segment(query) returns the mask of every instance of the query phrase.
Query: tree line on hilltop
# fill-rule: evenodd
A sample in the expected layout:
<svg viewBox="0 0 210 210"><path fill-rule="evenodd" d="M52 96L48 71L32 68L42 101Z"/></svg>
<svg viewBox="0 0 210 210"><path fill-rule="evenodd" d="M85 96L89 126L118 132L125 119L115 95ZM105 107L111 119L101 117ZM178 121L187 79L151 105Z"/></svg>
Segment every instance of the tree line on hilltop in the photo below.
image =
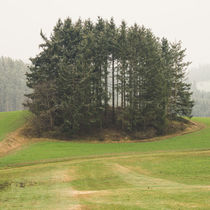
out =
<svg viewBox="0 0 210 210"><path fill-rule="evenodd" d="M9 111L22 110L23 108L24 95L27 91L26 80L25 74L27 70L27 66L23 61L19 60L14 60L8 57L0 57L0 112L5 112Z"/></svg>
<svg viewBox="0 0 210 210"><path fill-rule="evenodd" d="M196 83L194 82L192 86L193 93L192 97L194 101L195 104L192 111L192 115L196 117L210 117L210 92L200 90L196 87Z"/></svg>
<svg viewBox="0 0 210 210"><path fill-rule="evenodd" d="M181 46L180 42L174 43L170 43L166 38L160 39L153 34L150 30L142 26L135 24L129 27L123 20L120 26L116 25L113 19L105 20L99 17L95 24L90 20L81 21L80 19L74 23L69 17L63 21L59 20L54 28L50 37L48 38L41 32L43 43L39 46L43 49L37 56L31 59L32 64L30 70L27 74L27 85L34 91L27 95L28 99L26 105L34 115L34 121L40 133L44 131L50 131L63 132L69 135L90 131L96 129L113 127L128 132L144 130L153 127L159 135L165 132L170 122L184 116L190 117L193 105L191 98L190 86L185 80L185 72L190 62L184 62L185 55L185 51Z"/></svg>

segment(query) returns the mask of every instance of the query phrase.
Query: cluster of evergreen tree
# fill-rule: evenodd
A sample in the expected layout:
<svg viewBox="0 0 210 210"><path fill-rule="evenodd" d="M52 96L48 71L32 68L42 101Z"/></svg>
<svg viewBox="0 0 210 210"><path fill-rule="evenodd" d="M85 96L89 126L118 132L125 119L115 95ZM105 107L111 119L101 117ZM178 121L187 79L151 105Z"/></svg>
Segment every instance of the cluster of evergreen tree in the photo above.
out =
<svg viewBox="0 0 210 210"><path fill-rule="evenodd" d="M20 60L14 60L10 58L6 57L0 57L0 112L5 112L10 111L21 110L24 108L22 104L23 104L24 100L24 95L26 92L28 88L26 86L26 79L25 74L27 70L28 69L26 64Z"/></svg>
<svg viewBox="0 0 210 210"><path fill-rule="evenodd" d="M32 113L34 113L39 126L40 131L53 130L58 129L72 134L97 128L104 128L112 126L125 131L135 131L144 130L149 127L153 127L160 133L164 132L169 122L181 116L186 116L190 117L193 104L191 98L190 85L185 82L185 71L189 63L184 62L185 52L181 47L181 43L169 43L167 39L158 39L150 30L136 24L132 26L128 27L123 20L118 28L112 19L108 21L98 17L96 24L89 20L81 21L80 19L74 24L69 17L64 21L59 20L54 28L49 39L41 32L44 43L40 45L42 49L39 55L31 59L32 63L30 71L27 75L27 86L33 89L33 93L28 95L29 99L27 105Z"/></svg>

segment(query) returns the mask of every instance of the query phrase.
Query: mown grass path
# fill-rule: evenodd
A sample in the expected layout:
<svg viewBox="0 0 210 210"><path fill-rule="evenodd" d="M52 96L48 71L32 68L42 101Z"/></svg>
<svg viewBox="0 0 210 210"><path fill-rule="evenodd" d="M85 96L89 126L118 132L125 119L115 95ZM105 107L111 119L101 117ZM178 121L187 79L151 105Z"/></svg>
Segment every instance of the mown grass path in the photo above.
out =
<svg viewBox="0 0 210 210"><path fill-rule="evenodd" d="M83 143L51 141L50 140L34 143L4 157L0 158L0 209L115 209L206 209L210 209L210 118L193 118L197 122L203 123L207 126L202 130L196 132L159 141L139 143L109 143L104 144L90 143Z"/></svg>

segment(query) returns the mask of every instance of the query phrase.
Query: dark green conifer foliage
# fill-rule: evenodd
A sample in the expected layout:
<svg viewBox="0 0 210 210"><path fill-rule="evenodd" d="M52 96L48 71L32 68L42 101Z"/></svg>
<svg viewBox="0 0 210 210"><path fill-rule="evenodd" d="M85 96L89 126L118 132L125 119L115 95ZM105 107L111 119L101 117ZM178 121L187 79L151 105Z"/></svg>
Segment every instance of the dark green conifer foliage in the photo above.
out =
<svg viewBox="0 0 210 210"><path fill-rule="evenodd" d="M191 97L190 87L185 81L185 71L189 63L184 62L185 50L181 50L181 43L170 44L165 38L160 41L151 31L135 24L129 28L123 20L119 27L116 26L113 19L106 21L99 17L96 23L92 23L90 20L82 21L80 19L75 23L69 18L62 22L60 19L54 28L51 38L47 39L41 31L41 33L44 43L40 45L43 48L39 55L32 59L31 71L27 75L27 85L34 90L33 93L28 95L29 100L27 105L35 115L40 125L40 132L45 131L63 131L70 135L90 131L97 128L113 127L131 132L144 130L148 128L154 128L159 134L164 133L170 121L182 116L191 116L191 112L193 104Z"/></svg>

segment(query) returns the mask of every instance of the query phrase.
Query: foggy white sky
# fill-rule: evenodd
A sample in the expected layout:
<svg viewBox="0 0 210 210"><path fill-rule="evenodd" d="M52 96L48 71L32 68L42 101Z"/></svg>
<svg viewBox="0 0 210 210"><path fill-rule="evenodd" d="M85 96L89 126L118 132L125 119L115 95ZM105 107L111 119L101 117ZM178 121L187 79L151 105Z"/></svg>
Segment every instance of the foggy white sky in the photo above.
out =
<svg viewBox="0 0 210 210"><path fill-rule="evenodd" d="M151 28L155 35L161 37L165 36L171 41L182 40L183 47L187 49L187 59L193 62L192 66L196 66L200 64L210 63L210 0L72 0L0 0L0 56L9 56L16 59L22 59L26 62L29 57L34 57L39 51L38 45L42 42L40 36L41 28L45 34L49 36L54 26L59 18L63 19L69 16L75 21L80 17L83 19L90 18L95 21L98 15L106 19L113 17L118 24L123 18L129 25L135 23Z"/></svg>

